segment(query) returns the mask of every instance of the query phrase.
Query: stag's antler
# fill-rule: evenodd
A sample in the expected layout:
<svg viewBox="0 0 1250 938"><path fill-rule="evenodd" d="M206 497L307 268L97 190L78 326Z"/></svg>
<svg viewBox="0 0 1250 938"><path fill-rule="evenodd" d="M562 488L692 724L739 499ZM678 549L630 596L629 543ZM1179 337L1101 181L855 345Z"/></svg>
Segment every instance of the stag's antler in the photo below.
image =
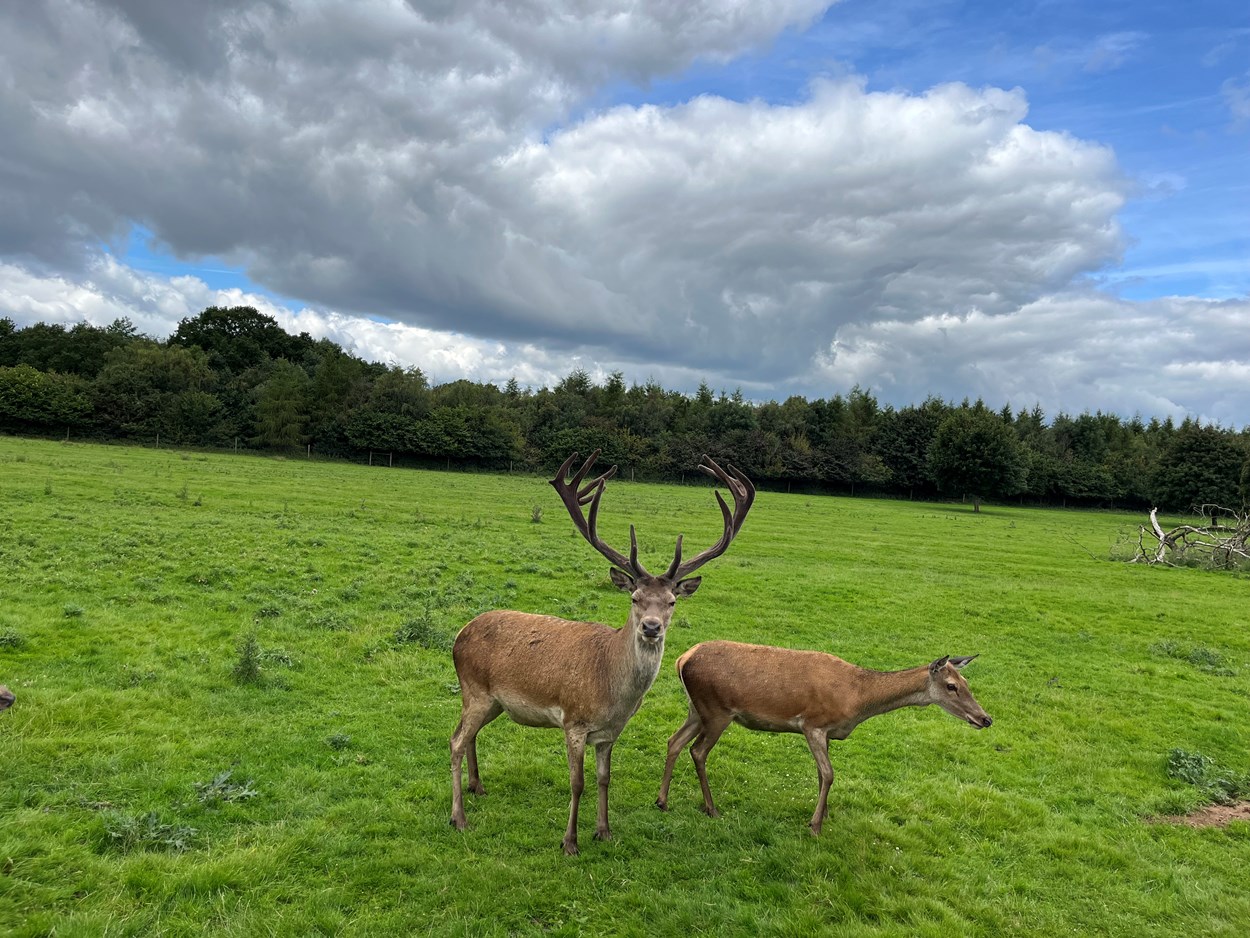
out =
<svg viewBox="0 0 1250 938"><path fill-rule="evenodd" d="M736 506L732 514L718 489L714 492L723 515L724 529L721 537L716 544L683 563L681 559L682 537L678 537L674 559L663 577L675 582L686 577L710 560L720 556L728 547L741 528L747 514L752 506L756 493L754 486L744 474L731 464L727 464L729 469L728 473L704 453L699 469L725 485L731 492Z"/></svg>
<svg viewBox="0 0 1250 938"><path fill-rule="evenodd" d="M593 547L613 564L635 578L649 575L639 560L635 528L630 525L630 554L628 558L604 542L598 535L596 526L600 500L606 483L617 471L616 465L583 485L583 481L599 455L597 448L571 479L567 479L570 468L578 455L575 451L561 466L551 483L559 494L578 530ZM707 562L723 554L741 528L755 498L756 490L746 475L730 464L728 473L705 454L699 468L725 485L731 492L735 505L733 513L717 489L715 495L723 515L724 529L718 542L689 560L682 562L682 537L678 535L674 559L662 578L674 583L686 577ZM589 517L583 513L582 506L590 503Z"/></svg>
<svg viewBox="0 0 1250 938"><path fill-rule="evenodd" d="M560 467L555 478L549 481L560 496L574 524L585 539L610 562L634 578L650 576L637 558L637 544L634 526L630 526L631 555L627 558L600 538L597 531L597 518L600 500L607 481L618 471L615 465L599 476L582 486L583 481L598 457L600 450L596 449L569 481L566 477L571 466L578 456L577 452L572 453ZM591 504L588 518L582 511L582 505Z"/></svg>

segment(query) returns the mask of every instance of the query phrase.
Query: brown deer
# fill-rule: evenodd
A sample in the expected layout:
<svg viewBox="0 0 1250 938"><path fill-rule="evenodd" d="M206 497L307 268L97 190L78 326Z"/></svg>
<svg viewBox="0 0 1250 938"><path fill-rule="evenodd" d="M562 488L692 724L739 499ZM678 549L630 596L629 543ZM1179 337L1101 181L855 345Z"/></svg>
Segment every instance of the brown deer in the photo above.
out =
<svg viewBox="0 0 1250 938"><path fill-rule="evenodd" d="M757 731L803 733L818 766L819 800L809 824L812 834L818 836L827 813L827 797L834 776L828 752L829 739L845 740L857 725L870 718L902 707L936 705L980 730L993 722L973 697L960 671L975 657L942 657L927 665L901 671L881 672L861 668L828 653L711 640L693 647L677 659L676 669L690 702L687 720L668 741L667 757L656 806L667 811L668 791L674 766L682 749L693 740L690 750L702 790L705 813L718 818L706 774L707 756L731 721Z"/></svg>
<svg viewBox="0 0 1250 938"><path fill-rule="evenodd" d="M10 691L8 687L4 685L0 685L0 712L11 706L15 700L15 695Z"/></svg>
<svg viewBox="0 0 1250 938"><path fill-rule="evenodd" d="M570 480L565 479L577 454L570 455L552 481L580 534L611 563L611 582L633 595L629 619L623 628L508 610L492 610L476 617L458 633L452 652L462 694L461 718L451 737L452 826L465 829L461 767L467 754L469 791L484 795L478 767L475 739L481 728L504 712L524 726L562 728L565 734L571 793L568 825L562 842L565 854L578 854L577 825L579 803L584 786L584 755L587 744L594 746L598 797L597 839L609 840L608 797L612 746L657 676L676 599L694 594L702 579L689 574L725 551L741 528L756 495L752 483L731 464L728 473L705 455L699 468L729 488L735 504L732 514L718 490L715 494L723 516L724 530L718 542L689 560L682 560L682 538L678 535L674 559L659 577L648 573L639 560L636 535L631 524L628 558L601 540L596 527L601 495L616 466L582 485L599 453L596 449Z"/></svg>

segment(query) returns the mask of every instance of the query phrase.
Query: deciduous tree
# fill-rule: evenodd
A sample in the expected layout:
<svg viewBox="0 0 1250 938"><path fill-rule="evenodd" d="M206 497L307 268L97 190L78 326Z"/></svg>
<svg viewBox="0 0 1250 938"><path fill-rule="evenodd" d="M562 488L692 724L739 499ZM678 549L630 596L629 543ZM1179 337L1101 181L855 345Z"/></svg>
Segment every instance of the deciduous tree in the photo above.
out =
<svg viewBox="0 0 1250 938"><path fill-rule="evenodd" d="M1026 477L1024 464L1015 432L999 415L984 409L960 407L944 418L935 435L928 457L929 471L936 480L941 491L973 497L974 511L979 512L982 497L1005 497L1022 490Z"/></svg>

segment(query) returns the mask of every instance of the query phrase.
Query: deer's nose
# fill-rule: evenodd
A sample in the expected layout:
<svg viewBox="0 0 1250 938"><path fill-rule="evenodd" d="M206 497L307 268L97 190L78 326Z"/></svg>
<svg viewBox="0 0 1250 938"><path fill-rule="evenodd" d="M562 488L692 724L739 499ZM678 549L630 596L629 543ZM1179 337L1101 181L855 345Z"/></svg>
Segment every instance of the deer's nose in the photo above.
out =
<svg viewBox="0 0 1250 938"><path fill-rule="evenodd" d="M647 618L642 620L641 625L643 634L648 638L657 638L661 631L663 626L661 619L656 618Z"/></svg>

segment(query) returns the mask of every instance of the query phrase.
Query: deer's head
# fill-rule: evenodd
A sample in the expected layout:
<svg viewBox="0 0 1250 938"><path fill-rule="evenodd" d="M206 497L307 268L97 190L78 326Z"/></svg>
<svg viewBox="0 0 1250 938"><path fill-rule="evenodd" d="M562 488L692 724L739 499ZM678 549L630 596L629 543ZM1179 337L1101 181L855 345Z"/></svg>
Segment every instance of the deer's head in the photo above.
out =
<svg viewBox="0 0 1250 938"><path fill-rule="evenodd" d="M677 599L692 595L701 583L701 577L690 577L691 573L726 550L740 529L755 497L754 485L731 464L728 473L707 456L703 456L700 469L724 484L731 492L735 504L732 513L718 490L715 494L722 513L724 528L721 538L716 544L687 560L682 560L682 536L678 536L673 560L665 572L657 576L648 572L639 560L635 528L630 525L630 551L627 557L603 541L597 533L597 519L600 500L607 482L616 472L616 465L587 483L582 483L600 453L596 449L570 480L567 473L579 454L571 453L551 482L559 494L575 525L584 538L613 565L609 573L615 586L631 594L631 612L627 627L640 643L661 649ZM585 504L590 506L588 515L582 511Z"/></svg>
<svg viewBox="0 0 1250 938"><path fill-rule="evenodd" d="M977 655L963 657L943 656L930 664L926 691L929 702L939 705L945 711L979 729L988 728L992 723L992 719L975 700L961 671Z"/></svg>

